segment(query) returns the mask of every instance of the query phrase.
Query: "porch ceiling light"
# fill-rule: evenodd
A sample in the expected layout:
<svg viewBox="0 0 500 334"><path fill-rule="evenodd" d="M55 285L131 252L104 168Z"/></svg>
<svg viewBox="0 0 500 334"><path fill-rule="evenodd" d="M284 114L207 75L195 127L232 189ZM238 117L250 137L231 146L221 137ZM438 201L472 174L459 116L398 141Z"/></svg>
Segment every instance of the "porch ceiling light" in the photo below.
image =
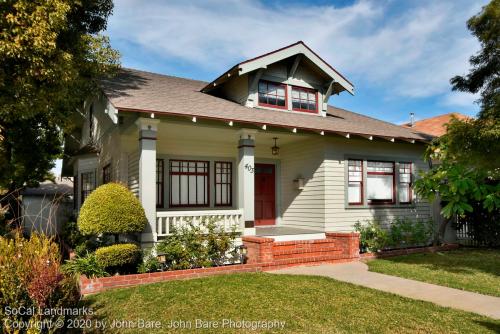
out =
<svg viewBox="0 0 500 334"><path fill-rule="evenodd" d="M279 149L280 149L277 145L277 139L279 138L275 137L273 138L274 142L274 146L272 148L271 146L272 154L273 155L278 155L279 153Z"/></svg>

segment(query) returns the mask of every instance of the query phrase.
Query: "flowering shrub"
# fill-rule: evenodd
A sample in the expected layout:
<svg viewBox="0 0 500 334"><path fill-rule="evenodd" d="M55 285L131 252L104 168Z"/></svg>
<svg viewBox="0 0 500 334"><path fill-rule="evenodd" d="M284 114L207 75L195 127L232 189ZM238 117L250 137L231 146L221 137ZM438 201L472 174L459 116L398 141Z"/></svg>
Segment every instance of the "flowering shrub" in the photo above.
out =
<svg viewBox="0 0 500 334"><path fill-rule="evenodd" d="M412 220L405 218L398 218L388 222L389 228L383 228L378 220L367 220L364 224L357 222L354 227L356 231L360 233L360 252L376 252L388 248L401 248L426 245L431 242L435 233L433 220L428 220L424 221L420 220Z"/></svg>
<svg viewBox="0 0 500 334"><path fill-rule="evenodd" d="M233 262L238 256L237 252L234 247L236 235L235 231L225 231L220 227L215 218L206 218L198 224L194 224L190 221L186 225L175 228L170 236L158 244L157 251L165 254L167 269L172 270L185 269L218 266Z"/></svg>
<svg viewBox="0 0 500 334"><path fill-rule="evenodd" d="M375 252L385 248L387 244L389 239L388 232L382 228L379 221L376 220L366 221L365 225L358 222L354 226L356 231L360 233L360 252Z"/></svg>
<svg viewBox="0 0 500 334"><path fill-rule="evenodd" d="M143 251L143 256L142 254L143 261L139 264L138 269L137 268L138 273L143 273L154 272L158 271L162 269L162 265L161 264L153 252L153 249L148 249Z"/></svg>
<svg viewBox="0 0 500 334"><path fill-rule="evenodd" d="M88 253L84 256L77 255L77 257L71 260L66 261L66 263L62 266L63 272L73 275L78 278L80 274L81 275L85 275L89 278L104 277L109 275L105 270L105 268L98 262L95 253Z"/></svg>
<svg viewBox="0 0 500 334"><path fill-rule="evenodd" d="M47 320L57 321L61 315L44 315L37 312L33 315L12 313L7 314L7 308L14 309L35 307L36 309L41 308L73 307L79 302L79 291L75 280L61 273L60 266L60 254L57 244L50 238L46 236L33 234L30 239L24 239L20 233L15 233L12 239L0 237L0 315L3 320L1 325L3 332L10 333L16 331L8 326L15 321L21 321L34 323Z"/></svg>
<svg viewBox="0 0 500 334"><path fill-rule="evenodd" d="M429 243L434 233L434 225L432 220L423 221L419 220L413 221L406 218L401 219L399 218L394 220L391 224L389 232L389 246L398 248L402 247L419 246L424 245Z"/></svg>

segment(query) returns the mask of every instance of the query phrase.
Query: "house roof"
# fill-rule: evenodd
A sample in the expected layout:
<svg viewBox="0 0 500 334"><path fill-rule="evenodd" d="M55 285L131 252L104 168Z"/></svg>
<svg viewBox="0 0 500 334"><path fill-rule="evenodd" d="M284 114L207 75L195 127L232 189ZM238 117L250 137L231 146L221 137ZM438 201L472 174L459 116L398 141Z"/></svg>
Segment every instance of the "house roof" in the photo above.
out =
<svg viewBox="0 0 500 334"><path fill-rule="evenodd" d="M413 126L409 123L403 124L403 127L410 128L417 131L434 136L439 137L446 133L446 125L451 121L452 117L454 117L460 120L465 120L471 118L467 116L459 113L449 113L447 114L440 115L430 118L428 118L414 122Z"/></svg>
<svg viewBox="0 0 500 334"><path fill-rule="evenodd" d="M297 42L292 44L256 57L243 61L235 65L211 82L206 85L201 90L205 92L215 87L229 78L233 74L240 75L257 70L266 66L287 58L298 55L303 55L306 57L327 75L331 78L333 86L335 84L335 92L338 93L345 90L354 95L354 86L349 80L334 68L311 49L302 41Z"/></svg>
<svg viewBox="0 0 500 334"><path fill-rule="evenodd" d="M318 132L374 136L407 140L421 140L426 142L429 138L410 129L331 106L327 107L329 117L324 117L291 112L246 107L228 100L201 92L202 88L206 86L206 82L129 69L122 69L116 76L110 79L102 80L101 85L105 94L116 109L122 112L141 112L193 117L259 125L263 125Z"/></svg>
<svg viewBox="0 0 500 334"><path fill-rule="evenodd" d="M72 180L66 179L61 179L55 183L51 181L47 181L43 182L37 187L30 188L26 188L21 192L23 196L38 196L61 195L67 195L72 194L73 190L73 184Z"/></svg>

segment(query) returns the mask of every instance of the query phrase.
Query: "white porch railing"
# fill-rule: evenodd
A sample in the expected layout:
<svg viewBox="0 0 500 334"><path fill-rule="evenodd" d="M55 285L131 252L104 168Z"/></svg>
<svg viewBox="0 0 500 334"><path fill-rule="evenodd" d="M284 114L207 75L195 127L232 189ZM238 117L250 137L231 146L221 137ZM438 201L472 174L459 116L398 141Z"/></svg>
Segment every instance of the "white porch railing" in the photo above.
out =
<svg viewBox="0 0 500 334"><path fill-rule="evenodd" d="M157 235L158 237L170 235L173 227L178 227L186 224L190 221L196 224L209 217L215 217L218 223L226 231L232 231L234 227L237 232L241 232L243 224L243 210L213 210L209 211L157 211Z"/></svg>

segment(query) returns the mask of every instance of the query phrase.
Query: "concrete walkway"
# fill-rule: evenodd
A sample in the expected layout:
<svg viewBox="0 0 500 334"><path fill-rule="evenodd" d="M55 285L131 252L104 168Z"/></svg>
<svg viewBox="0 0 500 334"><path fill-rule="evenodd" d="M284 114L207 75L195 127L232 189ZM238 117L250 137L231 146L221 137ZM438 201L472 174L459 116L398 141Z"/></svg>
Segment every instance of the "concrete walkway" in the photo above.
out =
<svg viewBox="0 0 500 334"><path fill-rule="evenodd" d="M272 271L270 273L281 274L314 275L330 277L337 280L396 294L409 298L431 302L442 306L454 308L487 316L496 319L500 319L500 298L436 285L402 278L368 271L368 266L362 262L352 262L351 263L300 267L294 267Z"/></svg>

